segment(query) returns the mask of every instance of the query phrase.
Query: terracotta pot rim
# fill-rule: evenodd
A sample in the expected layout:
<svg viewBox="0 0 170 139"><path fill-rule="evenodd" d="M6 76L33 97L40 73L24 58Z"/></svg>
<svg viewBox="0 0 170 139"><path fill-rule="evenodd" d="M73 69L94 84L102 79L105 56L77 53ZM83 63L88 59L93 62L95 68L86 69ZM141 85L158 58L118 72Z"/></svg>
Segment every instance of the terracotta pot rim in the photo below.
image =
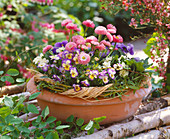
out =
<svg viewBox="0 0 170 139"><path fill-rule="evenodd" d="M133 90L130 90L126 92L125 93L122 97L122 99L121 101L119 97L108 99L103 99L99 100L99 101L94 99L92 100L87 100L79 98L74 97L70 97L65 95L60 94L51 92L45 89L44 89L40 91L37 90L37 87L34 82L34 78L33 78L28 82L27 87L27 91L34 93L37 92L42 92L37 98L38 100L42 100L47 102L61 104L66 105L83 106L88 106L99 105L97 106L103 105L107 105L118 104L125 103L136 100L137 99L142 99L147 93L151 88L151 84L149 81L149 88L143 88L143 87L138 90L137 89L134 95ZM31 85L31 89L30 87Z"/></svg>
<svg viewBox="0 0 170 139"><path fill-rule="evenodd" d="M47 92L49 93L51 93L52 96L56 97L57 94L57 98L58 97L62 97L62 99L71 99L69 100L73 99L71 100L79 99L81 102L80 104L67 103L63 102L57 102L57 104L71 105L78 106L82 106L84 105L82 103L85 102L86 104L84 106L89 105L106 105L119 104L128 102L133 101L137 99L142 99L143 97L143 96L136 98L136 97L132 99L129 99L125 101L121 100L120 99L120 98L117 97L108 99L95 100L95 99L91 101L92 100L87 100L79 98L66 96L67 95L58 94L52 93L54 92ZM41 95L37 97L40 100L44 100L44 101L56 103L55 101L51 101L46 99L43 99L46 97L41 97ZM47 90L43 90L40 92L48 94L47 93L46 91L49 91ZM129 96L125 96L125 95L130 92L126 92L123 96L122 94L122 97L127 97ZM119 99L119 100L120 101L116 102L112 101L116 99ZM44 95L43 93L42 96Z"/></svg>

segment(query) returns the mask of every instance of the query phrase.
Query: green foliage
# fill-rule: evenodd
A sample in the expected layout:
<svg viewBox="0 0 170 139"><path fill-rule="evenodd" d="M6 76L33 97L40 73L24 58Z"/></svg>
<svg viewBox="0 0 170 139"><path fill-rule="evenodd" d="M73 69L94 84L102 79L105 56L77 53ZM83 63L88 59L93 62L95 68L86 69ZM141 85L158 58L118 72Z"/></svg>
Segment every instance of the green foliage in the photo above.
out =
<svg viewBox="0 0 170 139"><path fill-rule="evenodd" d="M35 92L37 93L33 93L29 98L29 100L35 99L41 92Z"/></svg>
<svg viewBox="0 0 170 139"><path fill-rule="evenodd" d="M5 72L4 71L0 71L0 87L4 85L6 81L12 83L14 83L15 82L15 78L14 77L19 75L19 71L16 69L11 68ZM20 78L21 79L17 78L16 81L17 82L20 82L21 83L25 81L24 79Z"/></svg>
<svg viewBox="0 0 170 139"><path fill-rule="evenodd" d="M3 75L3 77L0 77L0 86L4 86L8 81L11 84L15 83L14 79L18 78L17 81L19 83L23 82L23 79L18 79L24 76L23 78L29 78L31 73L26 74L27 71L23 70L28 67L28 68L32 67L32 61L37 54L41 51L43 47L49 44L54 45L58 41L66 40L66 35L62 31L57 29L62 26L60 24L63 19L68 18L73 18L78 24L79 20L73 16L67 15L66 11L55 6L43 6L35 4L30 1L24 0L17 0L19 1L11 0L7 1L4 0L0 1L0 13L3 14L0 20L0 29L1 27L0 34L0 57L1 55L0 64L0 75ZM54 29L49 29L46 27L39 26L42 24L46 23L50 25L54 22ZM8 7L9 5L13 6L9 9ZM18 64L23 68L23 69L19 67ZM10 71L5 71L8 70Z"/></svg>
<svg viewBox="0 0 170 139"><path fill-rule="evenodd" d="M22 105L26 98L24 97L26 96L19 96L21 97L16 96L12 98L7 96L4 96L4 98L0 104L0 138L11 138L15 139L22 138L31 138L31 137L39 139L53 139L51 138L59 139L59 138L63 139L67 139L73 137L79 136L80 135L82 131L87 131L88 135L94 133L94 129L100 129L99 121L100 122L101 122L106 118L105 116L99 117L89 121L89 123L85 124L84 125L84 120L81 118L76 118L72 115L67 118L66 120L68 124L66 125L62 125L60 120L56 122L56 118L52 116L48 116L49 112L49 108L47 107L42 111L41 115L39 115L36 119L31 122L25 121L18 116L21 114L26 113L28 114L29 112L38 114L39 112L34 104L28 104ZM41 93L39 92L35 93L30 96L30 100L35 98ZM69 133L71 130L71 135L67 133L65 133L65 129L69 130ZM35 128L29 129L29 128L31 126Z"/></svg>
<svg viewBox="0 0 170 139"><path fill-rule="evenodd" d="M83 131L87 131L88 135L91 134L95 133L94 132L94 129L100 129L99 121L100 122L101 122L107 117L105 116L100 117L96 118L93 118L93 120L91 120L86 124L84 124L84 119L80 118L76 118L72 115L70 116L66 119L66 120L70 126L71 131L72 129L72 133L71 135L76 137L77 135Z"/></svg>

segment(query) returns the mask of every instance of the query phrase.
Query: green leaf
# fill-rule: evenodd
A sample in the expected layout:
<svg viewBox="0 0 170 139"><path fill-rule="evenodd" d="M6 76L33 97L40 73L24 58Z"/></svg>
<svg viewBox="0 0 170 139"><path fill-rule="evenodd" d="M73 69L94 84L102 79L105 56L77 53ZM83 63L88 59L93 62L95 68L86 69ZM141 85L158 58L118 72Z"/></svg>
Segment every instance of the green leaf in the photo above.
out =
<svg viewBox="0 0 170 139"><path fill-rule="evenodd" d="M61 123L61 121L57 121L56 124L56 126L59 126Z"/></svg>
<svg viewBox="0 0 170 139"><path fill-rule="evenodd" d="M13 107L14 103L11 98L5 96L4 102L6 106Z"/></svg>
<svg viewBox="0 0 170 139"><path fill-rule="evenodd" d="M58 133L54 131L55 132L50 132L46 137L45 139L59 139L59 137Z"/></svg>
<svg viewBox="0 0 170 139"><path fill-rule="evenodd" d="M49 124L50 128L52 128L56 127L55 123L51 123Z"/></svg>
<svg viewBox="0 0 170 139"><path fill-rule="evenodd" d="M11 83L14 83L14 79L10 76L2 76L0 80L3 82L7 81Z"/></svg>
<svg viewBox="0 0 170 139"><path fill-rule="evenodd" d="M61 125L59 126L54 129L59 130L66 128L69 128L71 126L67 125Z"/></svg>
<svg viewBox="0 0 170 139"><path fill-rule="evenodd" d="M142 62L137 62L136 65L136 70L139 72L143 72L145 70L143 66L145 64Z"/></svg>
<svg viewBox="0 0 170 139"><path fill-rule="evenodd" d="M10 69L7 71L7 75L8 74L12 76L16 76L19 75L19 71L15 69Z"/></svg>
<svg viewBox="0 0 170 139"><path fill-rule="evenodd" d="M10 123L11 124L19 124L23 122L23 119L19 118L14 118L16 119L12 119Z"/></svg>
<svg viewBox="0 0 170 139"><path fill-rule="evenodd" d="M2 115L10 113L11 109L10 111L10 107L4 107L0 108L0 115Z"/></svg>
<svg viewBox="0 0 170 139"><path fill-rule="evenodd" d="M48 114L49 114L49 109L47 105L44 110L43 110L41 114L44 119L45 119Z"/></svg>
<svg viewBox="0 0 170 139"><path fill-rule="evenodd" d="M97 129L100 129L100 126L98 122L94 122L94 123L93 127Z"/></svg>
<svg viewBox="0 0 170 139"><path fill-rule="evenodd" d="M55 121L57 119L55 117L51 116L46 120L47 123L51 123Z"/></svg>
<svg viewBox="0 0 170 139"><path fill-rule="evenodd" d="M25 82L25 79L23 78L18 78L17 77L16 82L21 83L21 82Z"/></svg>
<svg viewBox="0 0 170 139"><path fill-rule="evenodd" d="M44 139L44 137L42 136L38 137L36 138L38 139Z"/></svg>
<svg viewBox="0 0 170 139"><path fill-rule="evenodd" d="M0 75L2 75L4 72L5 71L0 71Z"/></svg>
<svg viewBox="0 0 170 139"><path fill-rule="evenodd" d="M73 122L74 118L74 116L73 115L69 116L66 120L66 122Z"/></svg>
<svg viewBox="0 0 170 139"><path fill-rule="evenodd" d="M85 126L85 130L87 130L87 131L91 129L93 126L94 122L90 120L86 127Z"/></svg>
<svg viewBox="0 0 170 139"><path fill-rule="evenodd" d="M39 115L36 120L35 122L40 123L41 119L41 116Z"/></svg>
<svg viewBox="0 0 170 139"><path fill-rule="evenodd" d="M15 107L11 112L11 114L15 114L19 113L18 107Z"/></svg>
<svg viewBox="0 0 170 139"><path fill-rule="evenodd" d="M106 116L102 116L102 117L93 118L94 121L99 122L104 121L102 120L106 119Z"/></svg>
<svg viewBox="0 0 170 139"><path fill-rule="evenodd" d="M89 135L94 133L94 127L93 127L91 128L87 131L88 136Z"/></svg>
<svg viewBox="0 0 170 139"><path fill-rule="evenodd" d="M39 114L39 112L35 105L31 104L30 105L29 104L27 108L28 110L28 111L32 113Z"/></svg>
<svg viewBox="0 0 170 139"><path fill-rule="evenodd" d="M84 119L80 118L76 120L76 123L78 126L82 126L84 122Z"/></svg>
<svg viewBox="0 0 170 139"><path fill-rule="evenodd" d="M5 123L8 124L10 123L12 119L16 119L14 117L14 115L9 115L5 117Z"/></svg>
<svg viewBox="0 0 170 139"><path fill-rule="evenodd" d="M25 96L21 96L19 99L19 100L16 106L17 107L24 102L25 98Z"/></svg>
<svg viewBox="0 0 170 139"><path fill-rule="evenodd" d="M26 133L30 133L30 130L24 126L20 126L19 125L18 130Z"/></svg>
<svg viewBox="0 0 170 139"><path fill-rule="evenodd" d="M1 139L11 139L11 137L6 135L5 135L0 138Z"/></svg>
<svg viewBox="0 0 170 139"><path fill-rule="evenodd" d="M15 130L14 126L10 125L8 126L7 126L6 130L10 131L14 131Z"/></svg>
<svg viewBox="0 0 170 139"><path fill-rule="evenodd" d="M43 128L48 124L46 122L42 122L39 124L39 128Z"/></svg>
<svg viewBox="0 0 170 139"><path fill-rule="evenodd" d="M36 138L38 139L44 139L44 137L42 136L38 137Z"/></svg>
<svg viewBox="0 0 170 139"><path fill-rule="evenodd" d="M41 92L37 92L33 94L29 97L29 100L35 99Z"/></svg>
<svg viewBox="0 0 170 139"><path fill-rule="evenodd" d="M64 133L63 135L62 133L61 139L71 139L71 135L67 134L69 133Z"/></svg>
<svg viewBox="0 0 170 139"><path fill-rule="evenodd" d="M127 86L131 89L134 89L135 90L139 89L139 87L133 86Z"/></svg>
<svg viewBox="0 0 170 139"><path fill-rule="evenodd" d="M102 122L105 118L106 120L106 116L102 116L102 117L93 118L93 120L97 122Z"/></svg>

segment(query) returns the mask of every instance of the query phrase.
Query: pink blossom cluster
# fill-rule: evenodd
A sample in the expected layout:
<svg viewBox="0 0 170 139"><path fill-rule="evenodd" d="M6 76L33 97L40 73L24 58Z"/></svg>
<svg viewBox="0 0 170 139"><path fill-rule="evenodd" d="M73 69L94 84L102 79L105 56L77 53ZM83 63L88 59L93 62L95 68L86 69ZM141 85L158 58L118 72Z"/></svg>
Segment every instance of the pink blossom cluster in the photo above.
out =
<svg viewBox="0 0 170 139"><path fill-rule="evenodd" d="M34 32L39 32L39 29L35 27L36 21L32 21L31 23L32 29Z"/></svg>
<svg viewBox="0 0 170 139"><path fill-rule="evenodd" d="M67 20L63 20L61 24L62 27L66 27L66 29L68 29L72 31L73 30L74 31L78 31L79 33L80 30L77 26L76 24L72 23L72 20L70 19L65 19Z"/></svg>
<svg viewBox="0 0 170 139"><path fill-rule="evenodd" d="M53 5L53 0L30 0L31 2L40 4L41 5L45 5L45 4L49 5Z"/></svg>
<svg viewBox="0 0 170 139"><path fill-rule="evenodd" d="M24 79L25 77L27 79L33 77L33 76L30 71L27 70L22 66L18 64L17 65L17 66L19 70L20 74L22 74Z"/></svg>
<svg viewBox="0 0 170 139"><path fill-rule="evenodd" d="M72 37L71 38L70 42L67 43L65 47L66 50L70 52L76 51L74 50L76 49L87 50L91 48L93 50L97 49L100 51L102 51L106 49L106 47L110 47L112 42L121 43L123 42L123 38L119 35L112 35L116 33L116 28L112 24L108 24L106 29L104 26L100 26L96 27L94 31L97 35L101 36L101 37L97 38L94 36L90 36L86 38L80 35L76 35ZM73 30L77 30L77 25L72 22L72 20L68 19L66 19L60 24L64 27L66 27L66 29ZM82 52L78 58L78 61L82 64L86 65L90 60L90 56L87 54L83 53ZM83 25L84 25L87 27L94 28L95 26L95 24L90 20L85 20L87 21L83 21ZM107 40L102 40L102 35L106 36ZM84 57L84 60L80 59L83 57ZM47 49L47 48L48 47L44 48Z"/></svg>
<svg viewBox="0 0 170 139"><path fill-rule="evenodd" d="M10 58L2 54L0 54L0 56L1 60L6 61L9 59L10 59Z"/></svg>
<svg viewBox="0 0 170 139"><path fill-rule="evenodd" d="M55 29L55 27L53 23L49 24L50 23L41 23L40 21L39 25L42 27L49 29Z"/></svg>
<svg viewBox="0 0 170 139"><path fill-rule="evenodd" d="M168 45L169 44L165 43L166 39L162 37L161 38L162 34L160 34L159 33L160 37L156 37L157 45L152 45L152 47L150 51L152 61L157 63L157 67L156 67L155 71L159 73L159 76L164 78L165 81L167 78L166 73L166 69L165 67L167 66L166 62L165 55L167 55L167 51L166 51L168 47ZM165 83L162 83L163 86L165 86ZM155 68L153 65L152 68Z"/></svg>
<svg viewBox="0 0 170 139"><path fill-rule="evenodd" d="M131 20L130 26L137 28L139 24L141 25L145 25L149 24L155 27L155 31L157 31L158 32L160 37L157 37L157 45L153 45L150 54L151 52L151 59L158 64L158 66L156 70L159 74L159 76L164 77L165 82L166 80L166 75L165 77L166 69L166 63L163 58L163 56L167 53L166 51L168 47L167 44L168 46L167 42L165 45L165 40L169 41L170 39L170 13L170 1L158 0L135 0L137 1L131 0L124 0L120 1L116 0L110 0L106 1L104 0L100 0L101 3L102 1L103 8L101 9L104 9L110 12L113 11L111 12L115 13L119 6L119 11L121 7L122 8L126 10L131 10L131 16L133 17ZM162 34L166 37L164 38L163 36L162 38ZM168 59L170 59L170 56L168 56ZM117 9L114 8L117 7ZM165 83L162 84L165 85Z"/></svg>

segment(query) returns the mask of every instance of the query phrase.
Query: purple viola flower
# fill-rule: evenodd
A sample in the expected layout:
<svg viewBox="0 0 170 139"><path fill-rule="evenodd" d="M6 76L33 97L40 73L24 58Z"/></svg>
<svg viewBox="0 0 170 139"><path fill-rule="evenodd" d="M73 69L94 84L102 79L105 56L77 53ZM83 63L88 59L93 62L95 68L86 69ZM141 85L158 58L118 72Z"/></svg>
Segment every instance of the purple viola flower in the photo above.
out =
<svg viewBox="0 0 170 139"><path fill-rule="evenodd" d="M80 54L80 49L75 48L74 51L78 54Z"/></svg>
<svg viewBox="0 0 170 139"><path fill-rule="evenodd" d="M54 47L58 47L56 48L61 47L65 47L65 45L69 42L65 40L66 41L60 42L55 43Z"/></svg>
<svg viewBox="0 0 170 139"><path fill-rule="evenodd" d="M65 47L65 45L69 42L67 41L62 41L64 42L59 42L55 43L55 44L52 50L54 54L55 54L59 53L57 51L58 48Z"/></svg>
<svg viewBox="0 0 170 139"><path fill-rule="evenodd" d="M138 61L139 63L140 59L139 57L135 57L134 59L137 63Z"/></svg>
<svg viewBox="0 0 170 139"><path fill-rule="evenodd" d="M61 81L60 77L59 76L54 74L52 77L57 81Z"/></svg>
<svg viewBox="0 0 170 139"><path fill-rule="evenodd" d="M54 66L57 70L58 68L55 64L51 64L52 69Z"/></svg>
<svg viewBox="0 0 170 139"><path fill-rule="evenodd" d="M62 54L62 57L64 58L68 57L66 55L70 53L68 52L70 51L64 50Z"/></svg>
<svg viewBox="0 0 170 139"><path fill-rule="evenodd" d="M116 74L116 71L112 68L110 68L107 70L109 74L112 73Z"/></svg>
<svg viewBox="0 0 170 139"><path fill-rule="evenodd" d="M134 45L129 43L127 46L127 48L128 52L132 55L134 55Z"/></svg>
<svg viewBox="0 0 170 139"><path fill-rule="evenodd" d="M108 55L109 55L110 52L109 47L106 47L106 53L104 52L100 52L99 57L100 55L103 59L104 58Z"/></svg>
<svg viewBox="0 0 170 139"><path fill-rule="evenodd" d="M108 71L104 70L103 71L99 73L99 78L102 79L103 77L104 76L105 76L107 72Z"/></svg>
<svg viewBox="0 0 170 139"><path fill-rule="evenodd" d="M94 51L90 51L89 54L91 57L94 55Z"/></svg>
<svg viewBox="0 0 170 139"><path fill-rule="evenodd" d="M115 77L116 71L113 69L108 69L108 73L111 79L115 79Z"/></svg>
<svg viewBox="0 0 170 139"><path fill-rule="evenodd" d="M85 80L80 82L86 87L90 86L89 82L87 81L89 80Z"/></svg>
<svg viewBox="0 0 170 139"><path fill-rule="evenodd" d="M59 71L63 74L65 73L65 69L63 67L59 67Z"/></svg>
<svg viewBox="0 0 170 139"><path fill-rule="evenodd" d="M73 84L74 90L75 91L77 92L81 90L82 89L79 84Z"/></svg>
<svg viewBox="0 0 170 139"><path fill-rule="evenodd" d="M116 48L121 49L123 53L128 53L127 46L122 43L117 43L115 47Z"/></svg>
<svg viewBox="0 0 170 139"><path fill-rule="evenodd" d="M49 71L48 70L49 65L46 64L46 65L42 67L42 70L45 72Z"/></svg>

